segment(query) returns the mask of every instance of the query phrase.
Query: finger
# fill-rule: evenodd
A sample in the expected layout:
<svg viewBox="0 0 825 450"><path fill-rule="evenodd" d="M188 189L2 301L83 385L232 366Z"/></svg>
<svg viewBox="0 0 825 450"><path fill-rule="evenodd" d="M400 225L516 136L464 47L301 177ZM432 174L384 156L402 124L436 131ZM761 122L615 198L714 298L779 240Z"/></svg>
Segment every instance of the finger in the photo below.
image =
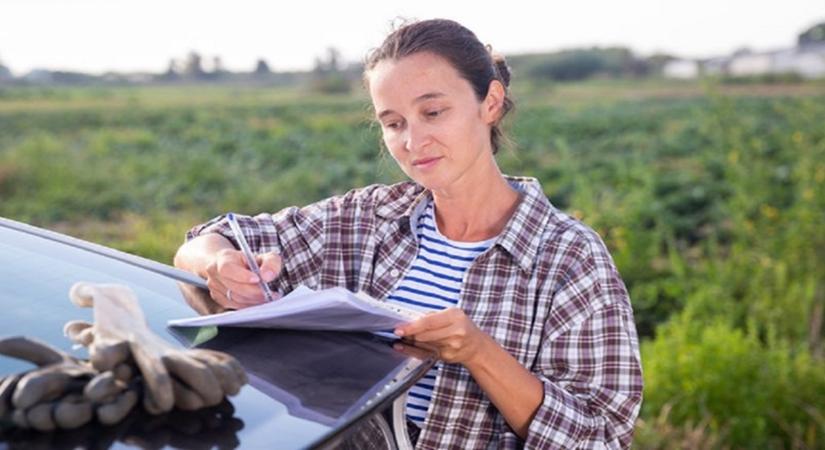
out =
<svg viewBox="0 0 825 450"><path fill-rule="evenodd" d="M75 342L85 347L89 346L93 343L94 339L94 330L92 327L81 330L75 338Z"/></svg>
<svg viewBox="0 0 825 450"><path fill-rule="evenodd" d="M228 395L235 395L240 390L241 386L247 382L247 378L245 372L235 358L227 354L206 349L191 349L187 353L191 356L201 361L207 365L219 381L225 394Z"/></svg>
<svg viewBox="0 0 825 450"><path fill-rule="evenodd" d="M274 251L261 254L256 256L257 261L260 266L262 276L265 282L270 282L277 278L283 267L283 262L281 256Z"/></svg>
<svg viewBox="0 0 825 450"><path fill-rule="evenodd" d="M189 411L200 409L206 406L205 402L198 393L189 388L177 380L173 380L174 399L176 407L182 410Z"/></svg>
<svg viewBox="0 0 825 450"><path fill-rule="evenodd" d="M248 383L248 379L246 371L237 359L229 354L218 351L207 349L196 349L200 352L208 353L223 363L223 364L231 369L235 377L241 385ZM231 403L226 402L230 408L231 407Z"/></svg>
<svg viewBox="0 0 825 450"><path fill-rule="evenodd" d="M107 371L101 373L93 378L84 388L83 395L87 400L97 403L105 403L111 401L127 387L125 383L118 381L112 371Z"/></svg>
<svg viewBox="0 0 825 450"><path fill-rule="evenodd" d="M69 295L71 302L80 307L92 307L94 302L94 298L92 294L92 287L90 283L82 282L76 282L70 289Z"/></svg>
<svg viewBox="0 0 825 450"><path fill-rule="evenodd" d="M235 292L233 292L231 296L228 296L229 290L223 282L219 280L217 276L207 278L207 285L211 298L222 307L232 309L237 309L238 305L234 303Z"/></svg>
<svg viewBox="0 0 825 450"><path fill-rule="evenodd" d="M120 394L113 402L105 404L97 408L97 416L99 421L105 425L111 425L120 422L134 407L138 401L138 395L136 391L132 390L127 390Z"/></svg>
<svg viewBox="0 0 825 450"><path fill-rule="evenodd" d="M61 362L70 357L63 352L43 342L30 338L19 336L13 336L0 339L0 354L14 358L28 361L36 365L41 367Z"/></svg>
<svg viewBox="0 0 825 450"><path fill-rule="evenodd" d="M87 347L90 345L94 337L93 330L93 324L82 320L73 320L65 323L63 330L64 336L68 337L74 343Z"/></svg>
<svg viewBox="0 0 825 450"><path fill-rule="evenodd" d="M160 359L144 348L139 343L131 342L130 348L143 378L145 390L144 391L144 406L150 414L158 414L170 411L174 405L174 398L171 378L165 366Z"/></svg>
<svg viewBox="0 0 825 450"><path fill-rule="evenodd" d="M29 426L38 431L45 432L54 431L57 427L52 416L53 403L49 402L35 405L26 411L26 420Z"/></svg>
<svg viewBox="0 0 825 450"><path fill-rule="evenodd" d="M93 415L92 404L84 399L83 396L76 394L70 394L59 401L53 411L54 420L57 426L62 429L72 429L77 428L91 421Z"/></svg>
<svg viewBox="0 0 825 450"><path fill-rule="evenodd" d="M217 272L220 277L240 283L257 283L259 280L256 274L248 268L243 254L239 251L231 250L226 250L219 258L217 262Z"/></svg>
<svg viewBox="0 0 825 450"><path fill-rule="evenodd" d="M18 383L24 374L12 374L5 377L0 384L0 422L11 412L11 399Z"/></svg>
<svg viewBox="0 0 825 450"><path fill-rule="evenodd" d="M124 383L128 383L134 375L134 370L131 364L124 363L119 364L113 369L114 377L118 380Z"/></svg>
<svg viewBox="0 0 825 450"><path fill-rule="evenodd" d="M170 353L163 356L162 360L167 369L190 388L199 394L207 406L211 406L219 403L222 399L223 395L220 383L206 365L196 359L187 357L181 353Z"/></svg>
<svg viewBox="0 0 825 450"><path fill-rule="evenodd" d="M463 334L453 326L448 326L442 328L424 331L413 335L416 343L438 343L450 338L454 338L459 339L463 337Z"/></svg>
<svg viewBox="0 0 825 450"><path fill-rule="evenodd" d="M225 285L221 282L217 276L210 275L207 279L207 287L209 291L210 296L215 302L224 307L231 308L229 299L227 299L227 289Z"/></svg>
<svg viewBox="0 0 825 450"><path fill-rule="evenodd" d="M211 297L219 304L224 307L237 309L239 307L249 306L264 302L264 297L263 292L259 284L241 283L230 282L229 280L220 280L216 278L211 278L206 281ZM231 296L227 295L229 290L231 290Z"/></svg>
<svg viewBox="0 0 825 450"><path fill-rule="evenodd" d="M214 301L224 308L229 309L240 309L259 304L264 302L262 293L260 300L246 298L232 290L231 295L232 296L226 295L229 294L228 289L218 290L214 290L210 289L210 295Z"/></svg>
<svg viewBox="0 0 825 450"><path fill-rule="evenodd" d="M18 427L24 429L30 428L29 427L28 421L26 417L26 411L21 409L15 409L12 414L11 418L13 423Z"/></svg>
<svg viewBox="0 0 825 450"><path fill-rule="evenodd" d="M99 342L90 349L90 360L93 367L99 371L107 371L111 370L128 359L131 355L129 343L125 341L117 342Z"/></svg>
<svg viewBox="0 0 825 450"><path fill-rule="evenodd" d="M73 379L69 373L62 371L56 366L51 366L29 372L20 379L12 396L12 403L16 409L26 410L36 404L47 401L53 400L66 391Z"/></svg>
<svg viewBox="0 0 825 450"><path fill-rule="evenodd" d="M449 310L445 310L426 315L408 324L400 326L395 330L395 334L399 336L413 336L425 331L437 329L449 326L455 320L454 313Z"/></svg>
<svg viewBox="0 0 825 450"><path fill-rule="evenodd" d="M232 290L232 300L245 304L254 304L264 302L264 295L263 290L259 283L241 283L227 282L226 287Z"/></svg>
<svg viewBox="0 0 825 450"><path fill-rule="evenodd" d="M213 290L209 291L210 296L214 302L218 304L223 310L237 309L237 306L232 306L226 297L222 294Z"/></svg>

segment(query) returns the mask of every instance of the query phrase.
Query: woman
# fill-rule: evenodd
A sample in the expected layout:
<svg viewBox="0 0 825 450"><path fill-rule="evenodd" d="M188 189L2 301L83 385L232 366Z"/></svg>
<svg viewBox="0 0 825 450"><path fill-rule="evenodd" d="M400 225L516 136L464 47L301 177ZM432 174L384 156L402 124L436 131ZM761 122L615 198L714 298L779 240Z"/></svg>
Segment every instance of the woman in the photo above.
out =
<svg viewBox="0 0 825 450"><path fill-rule="evenodd" d="M606 248L597 233L551 206L537 180L502 176L494 158L501 136L499 123L512 106L507 90L510 74L502 58L494 58L471 31L450 20L427 20L406 25L393 32L368 58L364 74L385 145L411 181L390 186L372 185L304 207L241 219L245 235L260 258L263 279L284 293L301 284L316 288L341 286L433 312L396 330L396 335L438 351L441 361L430 377L411 390L407 417L421 428L417 448L628 448L632 439L633 425L641 403L642 381L637 339L628 294ZM226 308L242 308L262 301L261 291L234 244L231 231L222 216L191 230L174 263L207 279L212 297Z"/></svg>

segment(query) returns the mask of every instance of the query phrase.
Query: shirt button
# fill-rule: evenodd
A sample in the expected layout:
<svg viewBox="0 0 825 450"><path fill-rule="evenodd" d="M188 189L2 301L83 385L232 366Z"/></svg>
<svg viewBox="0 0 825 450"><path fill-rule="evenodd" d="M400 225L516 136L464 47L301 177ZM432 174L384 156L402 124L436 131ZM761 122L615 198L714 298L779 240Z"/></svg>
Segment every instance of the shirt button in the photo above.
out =
<svg viewBox="0 0 825 450"><path fill-rule="evenodd" d="M400 274L399 270L395 269L391 269L390 274L393 278L397 278Z"/></svg>

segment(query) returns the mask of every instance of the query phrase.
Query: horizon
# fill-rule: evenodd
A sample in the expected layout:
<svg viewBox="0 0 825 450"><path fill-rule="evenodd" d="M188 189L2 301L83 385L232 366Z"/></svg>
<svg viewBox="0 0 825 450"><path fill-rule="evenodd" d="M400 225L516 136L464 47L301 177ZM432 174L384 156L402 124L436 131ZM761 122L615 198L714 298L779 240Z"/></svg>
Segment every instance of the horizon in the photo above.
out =
<svg viewBox="0 0 825 450"><path fill-rule="evenodd" d="M330 46L339 50L344 64L361 61L369 49L380 44L396 17L419 18L443 17L456 20L474 31L482 42L492 44L494 51L507 55L554 52L576 48L625 47L641 58L659 53L687 59L702 59L728 55L745 46L757 52L794 47L798 33L825 20L821 0L789 0L780 4L765 2L697 0L693 5L667 5L655 0L631 0L618 4L586 0L553 8L517 0L508 8L488 8L467 2L443 4L429 0L410 5L390 5L374 0L366 1L355 15L349 5L311 1L285 8L243 0L224 8L225 3L185 0L166 5L158 0L136 1L77 0L68 4L59 0L7 0L0 4L0 17L14 18L0 28L0 61L17 77L38 69L101 75L107 73L163 73L172 59L182 60L191 50L201 55L208 68L213 57L220 57L224 68L233 72L250 72L259 58L265 60L274 72L308 71Z"/></svg>

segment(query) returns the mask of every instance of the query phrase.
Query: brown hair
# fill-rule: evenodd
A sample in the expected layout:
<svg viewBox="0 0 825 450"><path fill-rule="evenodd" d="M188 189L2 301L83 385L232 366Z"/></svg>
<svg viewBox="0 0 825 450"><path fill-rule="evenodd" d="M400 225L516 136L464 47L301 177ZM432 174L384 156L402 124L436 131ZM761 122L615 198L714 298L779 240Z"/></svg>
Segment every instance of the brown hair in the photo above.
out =
<svg viewBox="0 0 825 450"><path fill-rule="evenodd" d="M473 32L455 21L443 19L432 19L405 24L388 35L380 47L370 51L365 63L364 81L368 83L367 74L380 62L387 59L396 60L420 52L430 52L445 59L456 69L460 76L470 83L479 101L486 98L491 80L499 80L506 89L500 119L493 125L490 136L493 153L497 153L504 137L499 124L506 114L514 108L514 104L507 91L510 80L510 71L503 56L492 53L491 48L482 44Z"/></svg>

